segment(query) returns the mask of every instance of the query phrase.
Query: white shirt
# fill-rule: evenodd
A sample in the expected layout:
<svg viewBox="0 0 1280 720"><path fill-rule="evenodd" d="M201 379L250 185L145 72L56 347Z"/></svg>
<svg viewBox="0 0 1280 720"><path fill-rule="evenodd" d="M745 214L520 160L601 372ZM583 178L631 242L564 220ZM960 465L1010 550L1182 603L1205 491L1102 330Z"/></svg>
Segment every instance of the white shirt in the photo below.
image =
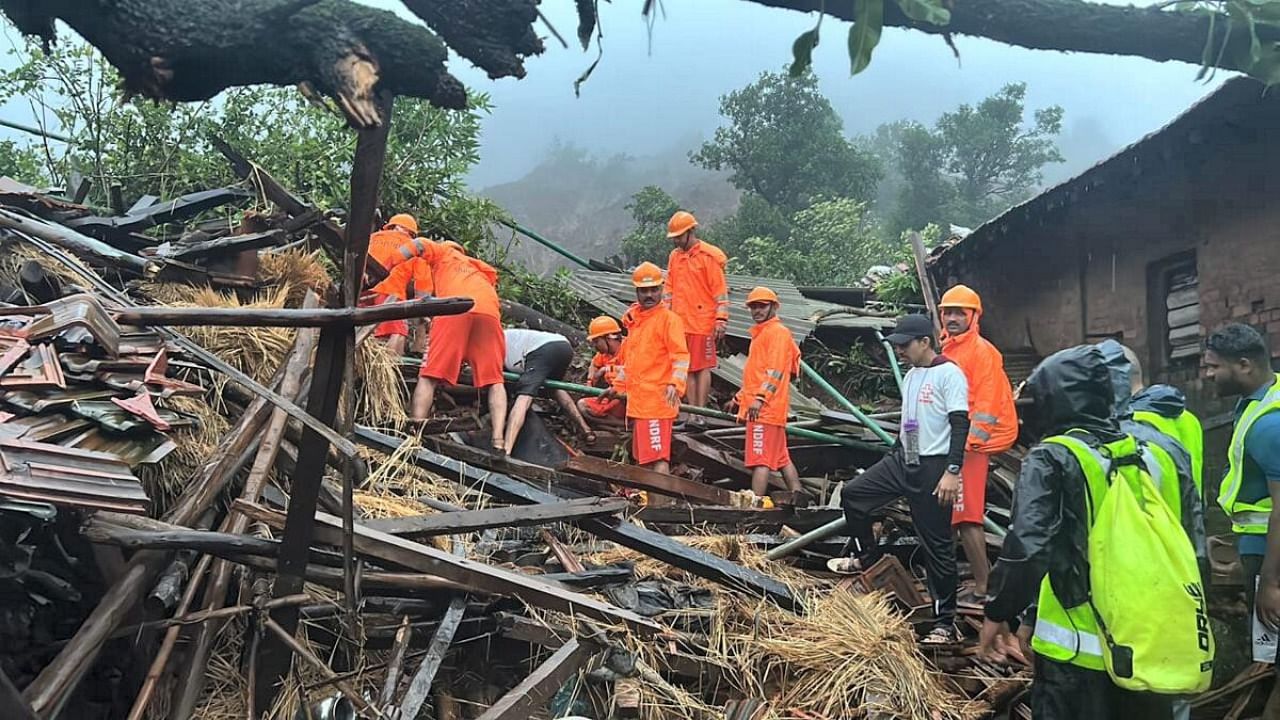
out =
<svg viewBox="0 0 1280 720"><path fill-rule="evenodd" d="M909 370L903 380L903 400L902 419L903 425L912 419L919 423L919 454L923 457L948 455L950 447L951 431L948 414L955 411L969 413L967 381L961 369L953 362L945 362L940 364L924 368L916 367Z"/></svg>
<svg viewBox="0 0 1280 720"><path fill-rule="evenodd" d="M525 359L528 354L541 347L554 342L569 342L564 336L554 333L518 328L504 329L506 349L504 364L506 370L514 372L523 372Z"/></svg>

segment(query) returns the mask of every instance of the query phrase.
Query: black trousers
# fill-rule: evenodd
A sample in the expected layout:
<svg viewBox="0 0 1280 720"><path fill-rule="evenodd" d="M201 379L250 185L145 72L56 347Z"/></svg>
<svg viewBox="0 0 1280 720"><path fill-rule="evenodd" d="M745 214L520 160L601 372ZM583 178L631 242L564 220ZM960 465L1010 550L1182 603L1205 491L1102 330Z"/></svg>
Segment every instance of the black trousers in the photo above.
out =
<svg viewBox="0 0 1280 720"><path fill-rule="evenodd" d="M946 458L942 456L922 457L919 466L907 467L899 450L895 449L861 475L846 483L841 492L841 503L858 555L865 567L879 559L882 553L873 536L871 522L873 513L899 498L904 498L909 506L914 527L925 553L926 579L930 595L934 600L938 626L951 627L954 623L956 608L957 574L955 539L951 523L952 505L940 505L933 493L946 468Z"/></svg>
<svg viewBox="0 0 1280 720"><path fill-rule="evenodd" d="M1174 696L1134 692L1118 688L1105 671L1095 671L1064 663L1056 662L1037 656L1035 660L1035 675L1031 689L1032 716L1037 720L1171 720Z"/></svg>

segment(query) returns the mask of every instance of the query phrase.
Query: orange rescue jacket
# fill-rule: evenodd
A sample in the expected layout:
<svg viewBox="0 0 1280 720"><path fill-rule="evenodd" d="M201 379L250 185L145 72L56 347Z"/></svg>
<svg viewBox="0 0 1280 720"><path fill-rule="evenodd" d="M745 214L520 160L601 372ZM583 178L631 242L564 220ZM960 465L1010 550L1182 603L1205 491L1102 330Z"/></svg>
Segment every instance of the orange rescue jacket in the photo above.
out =
<svg viewBox="0 0 1280 720"><path fill-rule="evenodd" d="M431 297L434 293L434 281L431 265L421 258L414 258L406 262L400 263L390 270L388 277L373 287L371 291L394 297L399 300L405 300L411 297L416 298Z"/></svg>
<svg viewBox="0 0 1280 720"><path fill-rule="evenodd" d="M436 295L440 297L466 297L474 300L474 306L469 312L501 319L500 303L496 291L497 273L492 267L482 261L467 256L456 250L424 238L416 238L410 242L402 244L389 260L391 270L418 257L431 267Z"/></svg>
<svg viewBox="0 0 1280 720"><path fill-rule="evenodd" d="M627 396L627 417L643 419L670 419L678 416L678 405L669 405L665 398L667 385L674 385L679 396L685 393L690 359L681 320L675 313L661 305L645 311L636 303L622 317L622 324L628 331L618 354L620 365L617 369L613 384L614 390Z"/></svg>
<svg viewBox="0 0 1280 720"><path fill-rule="evenodd" d="M968 382L970 411L970 430L966 447L970 450L994 455L1009 449L1016 441L1018 433L1018 422L1011 384L1004 370L1002 355L996 347L980 335L980 312L969 310L973 315L969 329L957 336L944 335L942 341L943 354L961 368Z"/></svg>
<svg viewBox="0 0 1280 720"><path fill-rule="evenodd" d="M386 228L373 233L370 237L368 256L376 261L385 269L390 271L400 247L413 239L412 235L406 231L394 228Z"/></svg>
<svg viewBox="0 0 1280 720"><path fill-rule="evenodd" d="M704 241L700 240L687 250L673 249L669 257L667 279L665 286L664 301L681 319L687 333L694 335L712 335L717 320L727 321L729 317L729 297L725 269L727 257L722 250Z"/></svg>
<svg viewBox="0 0 1280 720"><path fill-rule="evenodd" d="M800 351L790 333L779 318L775 317L765 322L753 325L750 330L752 338L746 363L743 368L742 387L737 397L739 407L738 420L745 421L747 417L747 410L757 397L763 398L764 403L757 422L770 425L785 425L789 412L790 381L799 371Z"/></svg>
<svg viewBox="0 0 1280 720"><path fill-rule="evenodd" d="M597 352L593 357L591 364L591 386L613 386L620 365L619 354L610 354Z"/></svg>

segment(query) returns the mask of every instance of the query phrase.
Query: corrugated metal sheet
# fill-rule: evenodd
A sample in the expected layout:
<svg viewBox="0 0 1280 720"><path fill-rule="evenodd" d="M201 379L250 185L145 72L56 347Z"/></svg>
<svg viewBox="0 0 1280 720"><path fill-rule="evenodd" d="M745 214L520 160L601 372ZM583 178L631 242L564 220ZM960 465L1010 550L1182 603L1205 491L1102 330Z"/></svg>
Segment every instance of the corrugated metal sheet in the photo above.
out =
<svg viewBox="0 0 1280 720"><path fill-rule="evenodd" d="M127 464L114 455L20 440L2 440L0 444L0 495L22 500L46 502L51 504L145 514L150 500Z"/></svg>
<svg viewBox="0 0 1280 720"><path fill-rule="evenodd" d="M714 376L718 377L736 387L741 387L743 370L746 359L745 355L740 354L730 357L721 357L717 368L712 371ZM825 407L815 400L800 393L793 382L790 397L790 408L792 413L815 416L824 411Z"/></svg>
<svg viewBox="0 0 1280 720"><path fill-rule="evenodd" d="M781 301L780 317L798 343L803 342L819 323L825 326L829 323L837 327L862 328L892 327L892 319L859 316L849 307L807 298L802 295L793 283L785 280L730 274L727 278L730 294L730 317L727 334L748 340L753 322L744 304L750 290L758 286L767 286L777 293ZM568 280L569 288L586 302L602 312L619 318L634 300L634 289L627 274L582 270L573 271Z"/></svg>

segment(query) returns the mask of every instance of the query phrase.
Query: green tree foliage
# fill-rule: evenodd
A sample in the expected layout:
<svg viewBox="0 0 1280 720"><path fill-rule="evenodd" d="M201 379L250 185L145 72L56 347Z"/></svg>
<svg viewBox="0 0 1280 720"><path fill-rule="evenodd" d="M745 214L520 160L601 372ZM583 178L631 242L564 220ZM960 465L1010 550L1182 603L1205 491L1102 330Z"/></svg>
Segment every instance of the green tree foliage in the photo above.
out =
<svg viewBox="0 0 1280 720"><path fill-rule="evenodd" d="M138 100L118 101L119 74L88 45L65 41L48 55L34 45L16 50L17 67L0 75L0 100L23 99L35 108L47 129L74 141L36 140L26 145L0 146L0 172L8 165L19 178L35 183L65 184L74 170L93 181L89 202L106 207L111 185L120 185L127 205L143 195L168 197L236 182L228 163L207 139L216 134L269 171L292 190L322 208L340 208L348 205L350 165L356 137L337 114L307 100L292 88L236 88L209 102L162 105ZM396 103L381 196L386 212L416 212L422 229L479 247L490 239L489 222L499 210L489 202L465 195L462 176L478 159L480 122L489 105L486 96L475 96L469 112L442 111L421 100L401 98Z"/></svg>
<svg viewBox="0 0 1280 720"><path fill-rule="evenodd" d="M820 93L815 76L809 71L793 78L784 73L764 72L756 82L721 98L720 111L728 124L715 130L714 137L691 156L694 162L712 170L730 170L730 181L742 191L754 194L787 214L803 209L819 197L846 197L858 200L871 200L881 175L879 161L849 141L843 133L842 122L825 96Z"/></svg>
<svg viewBox="0 0 1280 720"><path fill-rule="evenodd" d="M837 198L830 200L821 200L793 215L789 236L782 240L772 236L752 236L743 241L743 252L732 260L734 270L749 274L789 279L799 284L828 285L852 285L860 279L868 267L885 256L890 249L881 239L878 229L869 219L866 204L849 198Z"/></svg>
<svg viewBox="0 0 1280 720"><path fill-rule="evenodd" d="M660 187L651 185L643 188L632 196L632 200L626 206L636 224L635 228L623 238L621 245L625 260L633 265L647 260L664 266L673 246L666 236L668 220L680 207L676 199Z"/></svg>
<svg viewBox="0 0 1280 720"><path fill-rule="evenodd" d="M930 222L975 226L1030 196L1042 178L1042 169L1047 163L1064 161L1054 142L1061 129L1063 110L1057 105L1034 111L1029 122L1025 116L1025 83L1010 84L974 106L966 104L941 116L932 129L916 123L899 124L885 132L894 140L896 168L903 182L891 220L895 229L920 227Z"/></svg>

